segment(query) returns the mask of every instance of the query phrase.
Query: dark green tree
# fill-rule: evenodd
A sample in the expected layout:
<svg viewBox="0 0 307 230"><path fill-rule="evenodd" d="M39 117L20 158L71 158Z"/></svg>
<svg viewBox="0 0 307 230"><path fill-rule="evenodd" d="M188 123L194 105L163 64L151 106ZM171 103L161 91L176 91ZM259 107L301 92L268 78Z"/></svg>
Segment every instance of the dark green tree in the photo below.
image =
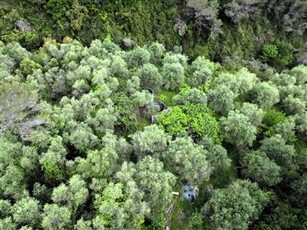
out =
<svg viewBox="0 0 307 230"><path fill-rule="evenodd" d="M270 197L270 194L259 189L257 185L248 181L244 180L237 180L227 187L228 188L214 190L213 194L210 200L204 205L203 211L209 218L212 229L238 229L242 230L247 229L252 222L257 219L268 202Z"/></svg>
<svg viewBox="0 0 307 230"><path fill-rule="evenodd" d="M258 151L253 151L245 154L244 155L242 160L242 164L244 168L243 170L243 174L247 177L259 183L260 185L273 186L277 184L281 181L281 170L279 166L273 161L268 158L264 152Z"/></svg>

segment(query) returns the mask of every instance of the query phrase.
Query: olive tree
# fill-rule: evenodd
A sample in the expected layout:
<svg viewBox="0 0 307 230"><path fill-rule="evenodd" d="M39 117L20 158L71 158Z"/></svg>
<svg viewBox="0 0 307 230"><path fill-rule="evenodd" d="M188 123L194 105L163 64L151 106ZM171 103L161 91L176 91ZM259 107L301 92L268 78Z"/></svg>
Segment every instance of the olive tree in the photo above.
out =
<svg viewBox="0 0 307 230"><path fill-rule="evenodd" d="M83 204L84 204L87 199L89 194L88 190L86 186L86 182L82 179L80 175L76 174L71 177L68 182L68 186L63 183L61 184L57 187L53 189L52 196L51 195L52 200L60 206L64 206L68 207L71 211L72 217L75 218L76 213L79 207Z"/></svg>
<svg viewBox="0 0 307 230"><path fill-rule="evenodd" d="M261 125L263 117L264 117L264 111L255 104L247 103L245 102L239 110L239 112L243 114L248 117L250 122L255 126L257 127Z"/></svg>
<svg viewBox="0 0 307 230"><path fill-rule="evenodd" d="M140 229L144 222L145 216L149 214L150 210L147 203L142 200L144 195L144 193L138 188L136 183L132 180L126 183L109 183L106 187L101 194L96 194L95 197L94 205L96 209L96 215L93 221L94 227L99 229L103 228L120 229Z"/></svg>
<svg viewBox="0 0 307 230"><path fill-rule="evenodd" d="M156 64L160 64L165 53L165 49L166 50L163 44L162 44L155 42L156 43L152 43L148 48L148 50L151 56L151 60L150 58L151 63Z"/></svg>
<svg viewBox="0 0 307 230"><path fill-rule="evenodd" d="M19 200L14 204L12 208L13 214L13 218L15 222L16 223L20 225L26 225L33 228L37 227L39 223L41 218L40 207L39 201L35 199L28 196Z"/></svg>
<svg viewBox="0 0 307 230"><path fill-rule="evenodd" d="M262 108L269 108L273 106L275 104L279 102L279 92L276 86L268 82L261 82L257 84L256 84L252 90L251 91L251 98L252 102L256 103Z"/></svg>
<svg viewBox="0 0 307 230"><path fill-rule="evenodd" d="M55 204L46 204L44 207L42 216L43 218L41 224L42 228L45 230L55 230L66 229L70 227L71 221L71 213L68 207L62 207Z"/></svg>
<svg viewBox="0 0 307 230"><path fill-rule="evenodd" d="M211 80L212 77L216 68L215 64L204 57L200 56L199 56L192 62L191 67L191 76L190 76L186 79L190 86L195 87L202 85L210 80Z"/></svg>
<svg viewBox="0 0 307 230"><path fill-rule="evenodd" d="M208 106L214 111L223 115L226 115L230 110L234 108L234 102L235 95L228 87L223 85L210 90L208 93Z"/></svg>
<svg viewBox="0 0 307 230"><path fill-rule="evenodd" d="M207 160L207 151L202 148L202 146L195 144L190 137L178 137L173 141L171 141L169 145L167 150L163 152L162 156L166 165L166 169L167 169L182 179L185 179L194 184L200 184L209 179L210 169Z"/></svg>
<svg viewBox="0 0 307 230"><path fill-rule="evenodd" d="M183 90L185 91L181 92L173 97L173 103L177 105L184 104L198 104L198 103L206 105L207 103L207 97L205 93L195 88L190 88L192 89Z"/></svg>
<svg viewBox="0 0 307 230"><path fill-rule="evenodd" d="M184 74L184 68L181 64L177 62L178 63L164 63L162 69L162 79L164 87L169 90L177 90L183 85L185 77Z"/></svg>
<svg viewBox="0 0 307 230"><path fill-rule="evenodd" d="M238 180L230 184L227 188L214 190L211 198L205 205L203 209L204 214L208 215L210 222L209 222L211 229L248 229L248 227L252 222L258 218L265 206L269 200L270 194L259 189L257 185L246 180Z"/></svg>
<svg viewBox="0 0 307 230"><path fill-rule="evenodd" d="M136 75L139 77L140 81L140 85L142 89L151 89L155 91L159 90L162 85L162 78L159 72L157 67L155 65L148 63L146 64L145 64L137 71Z"/></svg>
<svg viewBox="0 0 307 230"><path fill-rule="evenodd" d="M139 67L145 64L145 63L149 63L151 55L150 54L146 49L138 46L132 50L128 52L126 52L125 59L127 64L129 68Z"/></svg>
<svg viewBox="0 0 307 230"><path fill-rule="evenodd" d="M288 170L293 169L294 165L293 164L294 157L296 153L296 152L293 146L291 145L286 144L286 142L280 135L276 135L269 138L265 138L262 142L260 149L260 150L265 152L269 158L275 162L275 163L283 168L284 172Z"/></svg>
<svg viewBox="0 0 307 230"><path fill-rule="evenodd" d="M133 147L136 154L144 155L147 153L159 153L164 150L167 146L170 139L170 135L169 137L163 130L159 129L157 125L149 125L151 126L146 126L142 132L139 131L131 135Z"/></svg>
<svg viewBox="0 0 307 230"><path fill-rule="evenodd" d="M281 181L281 168L273 161L268 158L264 152L258 151L247 152L243 157L242 161L243 169L243 174L247 177L252 179L252 180L257 182L262 185L273 186L277 184Z"/></svg>
<svg viewBox="0 0 307 230"><path fill-rule="evenodd" d="M256 139L256 135L257 131L256 127L250 122L248 117L243 114L232 111L230 111L227 117L223 117L220 119L222 128L223 132L224 130L225 140L228 142L235 145L238 148L243 148L247 146L252 146L255 139Z"/></svg>

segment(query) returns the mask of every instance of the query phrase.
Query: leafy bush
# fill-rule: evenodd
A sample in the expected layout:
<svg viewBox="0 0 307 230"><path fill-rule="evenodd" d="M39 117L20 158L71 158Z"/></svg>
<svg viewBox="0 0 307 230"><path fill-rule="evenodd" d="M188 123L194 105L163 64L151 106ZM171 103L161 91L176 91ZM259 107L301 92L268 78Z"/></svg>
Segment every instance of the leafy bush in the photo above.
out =
<svg viewBox="0 0 307 230"><path fill-rule="evenodd" d="M271 127L277 124L284 122L286 119L286 114L276 109L272 108L269 109L265 110L264 116L263 119L263 124L267 127Z"/></svg>
<svg viewBox="0 0 307 230"><path fill-rule="evenodd" d="M262 50L262 54L260 55L260 59L265 62L268 62L273 59L277 57L278 55L278 47L274 44L267 44L263 46Z"/></svg>
<svg viewBox="0 0 307 230"><path fill-rule="evenodd" d="M178 135L182 134L187 133L192 136L194 140L199 140L207 136L213 139L214 143L218 143L221 141L219 125L211 110L205 105L201 104L184 104L186 105L175 106L169 111L163 112L158 118L158 125L169 133L173 135Z"/></svg>

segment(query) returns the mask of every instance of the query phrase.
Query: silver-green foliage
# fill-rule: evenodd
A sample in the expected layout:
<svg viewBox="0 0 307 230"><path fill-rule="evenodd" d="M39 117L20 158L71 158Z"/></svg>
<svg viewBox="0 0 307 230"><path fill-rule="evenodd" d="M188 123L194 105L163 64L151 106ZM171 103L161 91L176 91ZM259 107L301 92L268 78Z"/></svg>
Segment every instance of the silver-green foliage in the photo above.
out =
<svg viewBox="0 0 307 230"><path fill-rule="evenodd" d="M265 192L258 188L257 184L251 182L246 180L238 180L230 184L227 188L214 190L211 198L205 205L203 209L204 213L208 215L210 220L210 228L219 230L230 229L247 230L250 224L259 217L263 209L269 200L269 193Z"/></svg>
<svg viewBox="0 0 307 230"><path fill-rule="evenodd" d="M173 173L179 177L185 179L194 184L200 184L209 179L210 173L210 169L207 160L207 151L200 146L194 143L192 139L188 137L179 137L172 141L171 141L169 145L167 150L163 152L162 156L166 164L166 168Z"/></svg>
<svg viewBox="0 0 307 230"><path fill-rule="evenodd" d="M232 111L230 111L227 117L223 117L220 119L222 128L223 132L224 130L225 139L226 141L235 145L236 147L241 148L243 147L252 146L255 139L256 139L256 135L257 131L256 127L252 124L247 116L243 114Z"/></svg>
<svg viewBox="0 0 307 230"><path fill-rule="evenodd" d="M257 182L262 185L273 186L277 184L281 181L281 170L279 166L273 161L268 158L264 152L258 151L251 151L253 152L249 152L244 155L242 161L242 165L244 166L243 173L246 177L251 178L252 180Z"/></svg>
<svg viewBox="0 0 307 230"><path fill-rule="evenodd" d="M217 113L219 113L223 115L226 115L230 110L234 108L234 101L235 95L232 90L228 87L223 85L212 89L208 92L208 104L211 109Z"/></svg>
<svg viewBox="0 0 307 230"><path fill-rule="evenodd" d="M162 79L164 87L168 90L177 90L183 85L185 77L184 72L184 68L181 64L177 62L178 63L164 63L163 67L162 68Z"/></svg>
<svg viewBox="0 0 307 230"><path fill-rule="evenodd" d="M175 95L172 100L173 100L173 103L177 105L186 104L198 104L198 103L206 105L207 103L207 98L206 94L202 91L195 88L193 88L185 90L179 94Z"/></svg>
<svg viewBox="0 0 307 230"><path fill-rule="evenodd" d="M205 58L201 56L199 56L192 62L191 67L192 74L187 78L187 82L188 82L190 86L195 87L202 85L210 80L211 80L212 77L216 68L216 65L212 62Z"/></svg>

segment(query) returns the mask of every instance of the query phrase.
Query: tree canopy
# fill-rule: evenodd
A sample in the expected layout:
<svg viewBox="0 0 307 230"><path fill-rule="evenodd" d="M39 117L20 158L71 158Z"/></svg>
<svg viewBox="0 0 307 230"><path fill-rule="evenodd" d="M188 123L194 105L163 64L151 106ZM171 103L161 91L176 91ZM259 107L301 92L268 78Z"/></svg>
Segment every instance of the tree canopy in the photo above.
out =
<svg viewBox="0 0 307 230"><path fill-rule="evenodd" d="M282 45L278 43L276 56L267 46L261 55L266 58L266 64L253 60L238 66L235 60L217 62L205 55L189 56L184 47L176 46L172 49L158 42L142 45L126 38L119 44L109 38L93 40L89 45L68 37L61 42L46 38L37 50L28 50L16 42L0 43L0 229L166 229L271 229L303 229L306 222L306 158L307 154L306 99L306 66L293 64L293 68L285 70L276 67ZM186 15L197 22L197 28L208 37L228 36L219 33L219 18L222 13L233 26L243 28L247 20L257 20L267 2L256 1L252 2L231 1L226 4L220 1L186 1L181 7L187 7ZM77 15L91 13L95 4L72 0L62 4L58 1L26 1L30 5L34 5L50 12L63 7L76 7L75 11L58 11L58 25L64 25L62 14L69 18L69 28L80 32L88 19ZM190 30L194 26L187 21L187 32L182 37L183 41L193 35ZM100 19L108 21L108 17L101 12ZM110 2L96 2L108 8ZM130 3L119 1L119 5L126 4L128 10ZM144 2L140 1L138 7L143 7ZM205 33L215 28L215 33ZM165 7L172 3L165 2Z"/></svg>

